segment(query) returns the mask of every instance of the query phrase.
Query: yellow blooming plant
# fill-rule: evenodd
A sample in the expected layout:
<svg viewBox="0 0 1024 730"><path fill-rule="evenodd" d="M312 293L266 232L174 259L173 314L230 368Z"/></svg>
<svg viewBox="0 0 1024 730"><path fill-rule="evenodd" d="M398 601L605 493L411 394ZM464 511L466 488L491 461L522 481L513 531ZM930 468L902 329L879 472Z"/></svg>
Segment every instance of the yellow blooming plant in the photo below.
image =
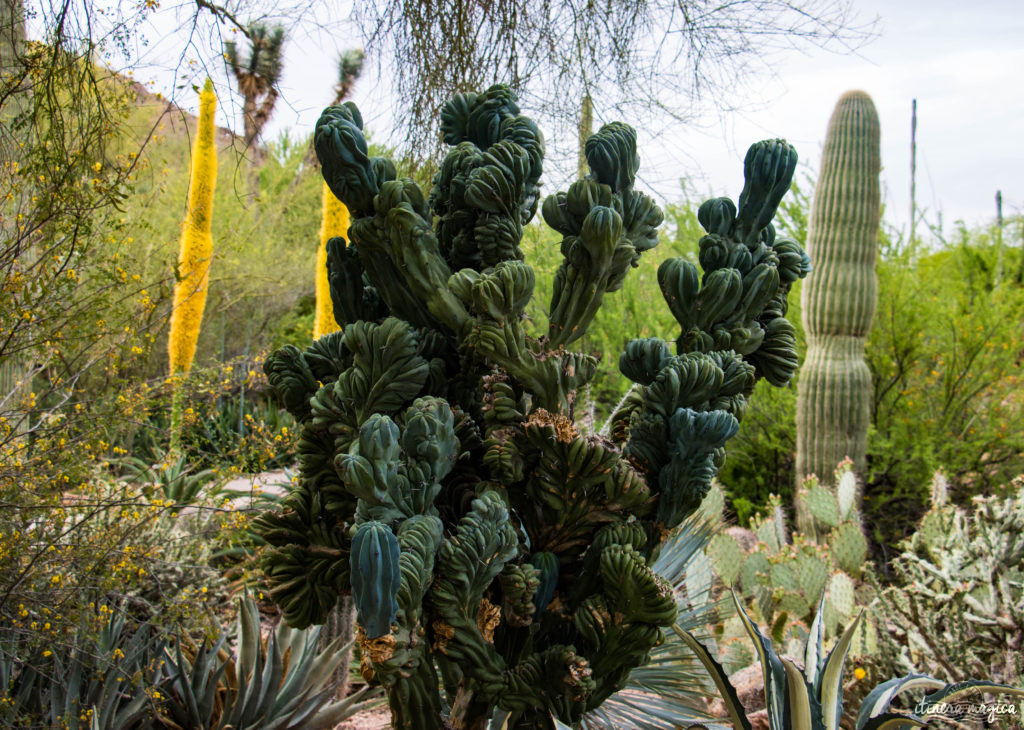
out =
<svg viewBox="0 0 1024 730"><path fill-rule="evenodd" d="M193 153L187 212L182 231L168 345L170 372L172 377L187 373L191 368L194 359L200 326L206 302L210 263L213 251L212 228L213 198L217 168L214 119L216 100L211 79L207 79L200 96L199 128ZM172 453L177 451L179 446L182 402L179 388L175 387L172 409L171 438Z"/></svg>
<svg viewBox="0 0 1024 730"><path fill-rule="evenodd" d="M347 208L338 200L325 183L322 189L322 221L320 231L320 241L316 260L315 283L316 304L313 337L318 339L339 329L333 314L333 307L329 287L327 267L327 243L331 238L339 236L347 238L347 232L349 225L349 214Z"/></svg>

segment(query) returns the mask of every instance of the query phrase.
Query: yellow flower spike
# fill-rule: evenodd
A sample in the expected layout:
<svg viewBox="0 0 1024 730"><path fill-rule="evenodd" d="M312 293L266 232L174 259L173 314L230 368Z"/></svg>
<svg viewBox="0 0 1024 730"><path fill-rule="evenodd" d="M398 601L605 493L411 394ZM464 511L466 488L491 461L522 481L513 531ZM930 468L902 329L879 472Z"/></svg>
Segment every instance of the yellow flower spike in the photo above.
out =
<svg viewBox="0 0 1024 730"><path fill-rule="evenodd" d="M188 210L183 224L168 344L169 368L172 377L189 372L194 359L200 326L205 307L213 246L212 237L212 213L217 164L216 158L214 118L216 103L212 80L208 78L200 95L200 109L199 126L193 155L189 191ZM172 393L170 452L175 455L180 449L183 396L179 381L175 380Z"/></svg>
<svg viewBox="0 0 1024 730"><path fill-rule="evenodd" d="M200 325L205 306L212 249L212 210L217 168L214 119L216 100L211 79L207 80L200 97L199 127L194 150L189 190L188 211L183 225L178 266L178 280L175 287L169 339L170 375L189 371L193 362Z"/></svg>
<svg viewBox="0 0 1024 730"><path fill-rule="evenodd" d="M330 238L338 236L347 238L350 220L347 208L332 193L325 182L322 188L322 222L320 230L320 242L316 259L315 282L315 292L316 302L313 337L317 339L340 329L334 317L332 301L330 295L327 267L327 243Z"/></svg>
<svg viewBox="0 0 1024 730"><path fill-rule="evenodd" d="M865 678L866 674L866 670L860 667L856 667L854 671L854 676L857 680L861 680Z"/></svg>

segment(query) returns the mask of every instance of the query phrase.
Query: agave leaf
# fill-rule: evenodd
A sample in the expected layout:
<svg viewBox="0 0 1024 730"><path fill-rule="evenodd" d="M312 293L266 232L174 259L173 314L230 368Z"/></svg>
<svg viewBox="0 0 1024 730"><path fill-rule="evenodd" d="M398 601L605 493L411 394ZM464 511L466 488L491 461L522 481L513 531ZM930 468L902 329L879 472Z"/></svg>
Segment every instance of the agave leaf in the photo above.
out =
<svg viewBox="0 0 1024 730"><path fill-rule="evenodd" d="M825 597L823 593L820 599L816 613L811 625L805 646L805 668L804 672L807 682L812 686L814 697L820 697L820 689L818 682L824 658L823 653L824 627L823 617Z"/></svg>
<svg viewBox="0 0 1024 730"><path fill-rule="evenodd" d="M356 692L341 700L330 703L324 707L312 718L300 726L306 730L326 730L335 727L346 719L366 710L377 707L384 703L384 698L380 693L380 688L372 688L368 686L364 686ZM294 723L291 727L299 727Z"/></svg>
<svg viewBox="0 0 1024 730"><path fill-rule="evenodd" d="M302 703L308 686L307 679L310 673L310 664L309 655L314 649L315 645L311 641L310 632L295 632L302 637L301 643L293 642L287 669L283 682L277 694L277 714L290 714Z"/></svg>
<svg viewBox="0 0 1024 730"><path fill-rule="evenodd" d="M126 728L131 726L138 720L147 714L149 709L148 704L149 696L144 692L139 692L135 697L116 714L108 725L114 728Z"/></svg>
<svg viewBox="0 0 1024 730"><path fill-rule="evenodd" d="M292 662L289 673L288 680L295 679L294 683L288 683L288 694L281 694L282 706L276 714L291 717L296 722L302 719L318 706L314 703L310 705L311 700L315 701L323 686L337 668L345 653L338 650L342 637L338 637L319 654L315 654L315 645L308 639L299 657Z"/></svg>
<svg viewBox="0 0 1024 730"><path fill-rule="evenodd" d="M488 725L488 730L507 730L508 723L511 716L511 712L498 708L493 714Z"/></svg>
<svg viewBox="0 0 1024 730"><path fill-rule="evenodd" d="M196 684L196 667L192 665L191 680L185 676L185 668L187 663L182 654L180 642L175 644L176 658L176 683L185 705L188 721L193 727L200 727L205 725L205 718L200 715L198 706L193 688ZM200 648L199 653L204 650L205 646Z"/></svg>
<svg viewBox="0 0 1024 730"><path fill-rule="evenodd" d="M238 671L237 676L239 683L250 677L254 677L261 657L260 627L258 612L255 604L250 597L246 595L240 601L238 618L239 632L239 648L237 658Z"/></svg>
<svg viewBox="0 0 1024 730"><path fill-rule="evenodd" d="M823 722L827 730L839 730L839 721L842 711L842 676L844 663L855 631L863 618L862 611L847 628L826 659L819 680L820 684L816 687L821 705Z"/></svg>
<svg viewBox="0 0 1024 730"><path fill-rule="evenodd" d="M944 682L923 674L909 674L903 677L891 679L874 688L864 699L858 714L857 725L858 730L872 718L879 716L888 711L891 702L898 694L909 689L922 688L933 689L947 687Z"/></svg>
<svg viewBox="0 0 1024 730"><path fill-rule="evenodd" d="M225 633L218 640L202 658L202 665L203 669L201 674L203 693L196 703L201 717L207 721L212 715L217 696L217 688L228 667L228 661L220 659L220 652L227 638ZM218 662L212 676L208 675L213 662Z"/></svg>
<svg viewBox="0 0 1024 730"><path fill-rule="evenodd" d="M261 682L261 693L257 700L256 718L266 718L274 705L278 695L278 690L280 686L283 673L283 663L276 632L269 637L267 648L267 660Z"/></svg>
<svg viewBox="0 0 1024 730"><path fill-rule="evenodd" d="M788 698L790 709L790 730L821 730L822 726L820 718L820 706L812 708L811 699L811 688L806 681L802 672L792 661L784 657L779 657L786 671L786 682Z"/></svg>
<svg viewBox="0 0 1024 730"><path fill-rule="evenodd" d="M938 691L924 697L924 703L931 704L949 701L969 692L984 692L994 694L1006 694L1018 696L1024 696L1024 689L1014 687L981 680L969 680L959 683L947 685Z"/></svg>
<svg viewBox="0 0 1024 730"><path fill-rule="evenodd" d="M908 726L915 727L923 727L928 725L921 718L914 714L905 714L893 712L886 712L871 718L863 726L858 723L857 730L900 730Z"/></svg>
<svg viewBox="0 0 1024 730"><path fill-rule="evenodd" d="M721 694L734 727L738 730L751 730L751 725L745 715L745 711L734 686L730 682L722 666L693 635L674 624L673 629L694 653L705 667Z"/></svg>
<svg viewBox="0 0 1024 730"><path fill-rule="evenodd" d="M572 728L559 720L559 719L552 714L551 718L554 730L572 730Z"/></svg>
<svg viewBox="0 0 1024 730"><path fill-rule="evenodd" d="M770 724L773 729L788 728L788 700L786 692L786 671L774 650L771 641L763 635L746 613L736 593L732 591L733 600L737 613L754 644L763 671L766 702Z"/></svg>

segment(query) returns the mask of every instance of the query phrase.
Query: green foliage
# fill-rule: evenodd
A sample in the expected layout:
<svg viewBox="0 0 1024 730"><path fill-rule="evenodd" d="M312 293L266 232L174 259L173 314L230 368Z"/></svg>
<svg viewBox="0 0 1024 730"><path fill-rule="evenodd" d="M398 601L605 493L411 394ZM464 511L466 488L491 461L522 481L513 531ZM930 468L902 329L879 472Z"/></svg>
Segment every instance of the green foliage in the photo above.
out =
<svg viewBox="0 0 1024 730"><path fill-rule="evenodd" d="M756 144L748 155L740 207L720 199L698 216L717 255L705 263L705 285L692 261L663 259L657 277L677 324L675 354L664 340L651 337L626 343L619 369L636 384L608 439L583 435L572 421L599 362L587 353L566 349L583 340L601 308L655 243L662 214L650 198L633 188L639 160L631 127L607 124L585 144L591 174L543 202L543 217L561 236L547 313L533 318L543 336L534 336L523 319L538 288L534 269L524 263L520 240L538 204L544 140L504 86L457 96L442 111L442 132L452 151L440 166L429 197L366 146L359 110L351 102L326 109L313 136L326 182L353 214L348 247L332 244L328 251L335 316L343 328L304 349L283 347L269 358L264 370L299 423L300 480L276 512L261 515L257 527L268 544L263 560L272 596L296 627L320 621L351 587L358 610L363 672L385 686L397 728L470 727L503 710L508 727L531 727L557 719L576 725L624 686L635 668L645 663L679 613L671 584L654 570L660 549L699 506L760 373L774 382L789 380L795 358L790 330L779 326L790 285L806 272L806 259L796 244L775 237L769 221L794 172L795 152L781 140Z"/></svg>
<svg viewBox="0 0 1024 730"><path fill-rule="evenodd" d="M905 518L920 515L927 506L930 475L941 466L946 472L953 501L966 503L972 496L995 493L1024 469L1024 426L1019 405L1021 333L1006 323L1018 321L1024 308L1024 289L1009 279L996 292L994 274L997 251L987 233L960 228L957 241L943 243L936 252L913 258L898 252L880 268L879 317L866 352L875 383L872 436L869 442L870 471L865 487L865 513L876 540L892 546L911 531L913 523ZM1008 268L1016 265L1012 257L1007 256Z"/></svg>
<svg viewBox="0 0 1024 730"><path fill-rule="evenodd" d="M952 240L938 239L931 251L911 254L883 228L880 239L878 311L864 352L874 383L867 457L868 467L863 486L865 525L872 542L892 548L912 531L915 520L927 509L929 476L938 468L945 469L953 502L966 503L974 494L999 493L1004 485L1024 469L1018 355L1024 349L1018 330L1005 324L1020 319L1022 291L1014 276L1006 276L996 293L995 273L999 250L985 227L969 231L961 226ZM758 387L720 476L732 500L745 499L762 509L771 494L780 494L787 502L792 492L792 455L795 451L795 390ZM1015 272L1022 260L1014 249L1004 251L1006 272ZM789 318L797 324L798 350L803 349L803 336L791 310ZM800 227L799 221L788 215L786 226Z"/></svg>
<svg viewBox="0 0 1024 730"><path fill-rule="evenodd" d="M734 591L733 599L737 613L755 648L763 676L768 725L771 730L839 730L843 709L843 670L850 645L862 615L852 622L829 652L825 651L821 605L818 610L803 647L804 670L800 669L793 660L777 654L771 641L748 616ZM916 713L896 711L891 705L900 693L922 688L936 691L925 696L918 706L930 706L952 701L961 696L985 692L1023 696L1024 690L990 681L974 680L951 685L924 675L910 673L905 677L890 680L874 688L862 702L855 726L856 730L877 730L927 724ZM687 631L676 628L677 632L703 663L725 701L729 718L735 728L749 730L752 725L727 674L711 652Z"/></svg>
<svg viewBox="0 0 1024 730"><path fill-rule="evenodd" d="M137 626L119 609L113 609L109 616L85 617L72 642L39 642L38 637L5 628L0 633L0 716L6 727L58 727L115 730L138 726L143 719L155 715L160 696L159 689L166 678L159 664L164 647L163 639L148 625Z"/></svg>

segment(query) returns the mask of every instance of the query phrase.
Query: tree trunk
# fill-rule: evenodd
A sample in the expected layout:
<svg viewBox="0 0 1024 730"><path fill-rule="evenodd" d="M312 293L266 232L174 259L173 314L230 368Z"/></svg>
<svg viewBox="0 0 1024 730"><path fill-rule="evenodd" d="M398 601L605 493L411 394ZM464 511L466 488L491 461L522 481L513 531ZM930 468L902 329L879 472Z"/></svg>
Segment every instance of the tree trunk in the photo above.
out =
<svg viewBox="0 0 1024 730"><path fill-rule="evenodd" d="M354 636L354 611L351 596L341 596L337 605L331 613L321 630L320 639L320 646L321 650L339 637L343 638L345 656L330 681L337 683L334 695L336 699L344 698L349 692L349 679L352 650L350 643Z"/></svg>

